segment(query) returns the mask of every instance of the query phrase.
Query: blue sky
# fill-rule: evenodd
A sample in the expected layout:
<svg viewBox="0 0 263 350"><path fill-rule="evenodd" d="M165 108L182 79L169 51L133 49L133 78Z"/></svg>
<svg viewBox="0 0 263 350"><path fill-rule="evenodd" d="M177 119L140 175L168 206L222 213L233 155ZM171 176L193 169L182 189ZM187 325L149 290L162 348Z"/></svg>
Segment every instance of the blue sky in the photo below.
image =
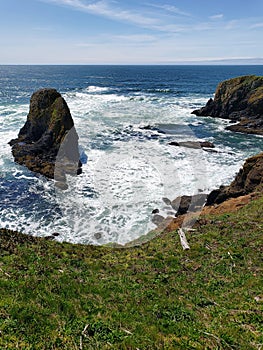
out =
<svg viewBox="0 0 263 350"><path fill-rule="evenodd" d="M245 62L259 62L258 59L263 58L263 0L158 0L134 0L130 1L110 0L0 0L0 28L1 32L0 41L0 64L160 64L208 62L224 60L241 59Z"/></svg>

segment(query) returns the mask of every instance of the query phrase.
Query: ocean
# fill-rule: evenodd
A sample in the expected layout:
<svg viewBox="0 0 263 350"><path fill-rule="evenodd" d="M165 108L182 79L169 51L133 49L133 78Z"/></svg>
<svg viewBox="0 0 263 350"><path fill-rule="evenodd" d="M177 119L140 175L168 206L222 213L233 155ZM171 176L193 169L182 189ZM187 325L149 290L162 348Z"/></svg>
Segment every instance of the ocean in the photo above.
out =
<svg viewBox="0 0 263 350"><path fill-rule="evenodd" d="M263 137L236 133L224 130L230 121L218 119L197 117L190 112L204 105L214 93L218 83L223 80L242 75L263 75L263 66L0 66L0 226L33 235L49 236L55 233L59 241L97 245L111 243L125 244L147 233L155 227L152 221L152 211L158 208L161 215L172 215L171 208L165 204L162 198L174 199L178 196L207 192L221 185L230 183L246 158L262 151ZM71 111L79 137L79 146L84 173L76 177L68 177L69 188L65 191L59 190L52 181L32 172L14 162L8 142L16 136L25 122L32 93L38 89L48 87L56 88L64 97ZM199 149L171 146L170 141L204 140L213 142L217 151L212 153Z"/></svg>

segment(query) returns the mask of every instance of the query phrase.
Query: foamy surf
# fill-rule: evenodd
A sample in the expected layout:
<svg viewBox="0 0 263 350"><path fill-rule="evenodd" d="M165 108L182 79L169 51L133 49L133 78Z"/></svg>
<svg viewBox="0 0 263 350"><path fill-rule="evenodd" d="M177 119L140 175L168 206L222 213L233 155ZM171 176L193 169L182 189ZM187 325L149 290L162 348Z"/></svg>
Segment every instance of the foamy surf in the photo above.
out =
<svg viewBox="0 0 263 350"><path fill-rule="evenodd" d="M19 130L24 124L28 111L30 94L28 88L18 87L22 91L13 96L9 95L0 104L0 187L1 205L0 225L33 235L48 236L55 233L57 240L88 244L127 243L145 234L156 226L152 222L152 211L158 208L161 215L166 216L171 209L162 201L163 196L171 200L182 194L194 194L200 191L207 193L214 188L231 181L241 166L245 158L261 151L263 139L252 135L241 135L225 131L228 121L210 118L199 118L191 114L192 110L201 107L206 103L212 92L206 88L209 78L192 82L192 75L188 75L178 82L169 76L166 84L158 83L151 67L147 74L135 75L133 71L125 77L119 76L122 70L113 71L113 78L101 73L100 68L82 68L93 71L91 75L74 72L74 85L68 74L47 78L46 73L41 84L56 85L58 80L62 85L58 86L69 106L78 132L83 166L83 174L77 177L68 177L69 189L61 192L54 186L54 182L32 173L25 168L14 163L8 143L11 139L16 137ZM214 142L217 153L211 153L198 149L170 146L171 141L191 141L204 140ZM39 83L37 78L29 83L37 88ZM161 83L166 78L166 74L159 79ZM196 91L193 87L194 83L199 87ZM14 91L19 91L16 82ZM143 67L135 69L144 71Z"/></svg>

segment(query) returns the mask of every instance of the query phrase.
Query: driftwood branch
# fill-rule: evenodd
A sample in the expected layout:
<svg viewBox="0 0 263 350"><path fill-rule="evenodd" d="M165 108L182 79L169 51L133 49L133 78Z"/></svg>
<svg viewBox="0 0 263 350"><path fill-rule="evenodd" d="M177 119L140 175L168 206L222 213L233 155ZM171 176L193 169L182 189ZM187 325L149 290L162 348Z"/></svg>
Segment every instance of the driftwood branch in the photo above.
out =
<svg viewBox="0 0 263 350"><path fill-rule="evenodd" d="M181 228L179 228L178 233L180 238L180 242L182 246L183 250L189 250L190 248L190 247L188 243L183 229Z"/></svg>
<svg viewBox="0 0 263 350"><path fill-rule="evenodd" d="M83 337L87 337L86 332L87 328L88 330L89 324L88 324L86 325L85 326L82 332L80 337L80 341L79 350L83 350Z"/></svg>

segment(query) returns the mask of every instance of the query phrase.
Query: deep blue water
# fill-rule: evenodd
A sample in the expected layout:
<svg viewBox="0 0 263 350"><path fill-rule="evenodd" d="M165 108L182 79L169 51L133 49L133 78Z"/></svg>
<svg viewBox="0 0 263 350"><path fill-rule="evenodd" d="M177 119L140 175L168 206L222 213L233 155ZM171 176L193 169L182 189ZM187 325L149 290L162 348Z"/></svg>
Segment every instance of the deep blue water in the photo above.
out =
<svg viewBox="0 0 263 350"><path fill-rule="evenodd" d="M93 86L110 87L117 93L131 94L134 92L156 92L157 89L168 90L173 94L178 95L201 94L213 94L218 83L223 80L242 75L263 75L263 66L169 66L37 66L24 66L0 66L0 99L1 103L9 103L10 101L18 103L28 103L28 98L35 90L45 87L53 87L64 93L70 91L83 89L89 85Z"/></svg>
<svg viewBox="0 0 263 350"><path fill-rule="evenodd" d="M247 157L261 151L263 147L263 137L235 133L224 131L228 121L209 118L199 118L191 114L191 111L204 105L209 98L213 96L217 85L220 81L242 75L263 75L263 66L0 66L0 225L32 234L45 236L57 231L60 235L58 239L76 242L100 244L110 242L125 243L149 231L153 226L151 222L151 211L157 207L164 216L166 212L161 197L173 199L179 195L196 193L200 189L206 192L222 184L229 183ZM14 163L8 141L16 136L20 128L24 125L28 111L30 97L34 91L47 87L56 88L66 100L70 108L78 132L82 160L87 160L83 166L83 174L76 179L68 179L71 186L69 191L61 193L56 190L53 182L30 172L25 168ZM169 141L192 140L195 139L212 141L220 153L212 153L169 146Z"/></svg>

